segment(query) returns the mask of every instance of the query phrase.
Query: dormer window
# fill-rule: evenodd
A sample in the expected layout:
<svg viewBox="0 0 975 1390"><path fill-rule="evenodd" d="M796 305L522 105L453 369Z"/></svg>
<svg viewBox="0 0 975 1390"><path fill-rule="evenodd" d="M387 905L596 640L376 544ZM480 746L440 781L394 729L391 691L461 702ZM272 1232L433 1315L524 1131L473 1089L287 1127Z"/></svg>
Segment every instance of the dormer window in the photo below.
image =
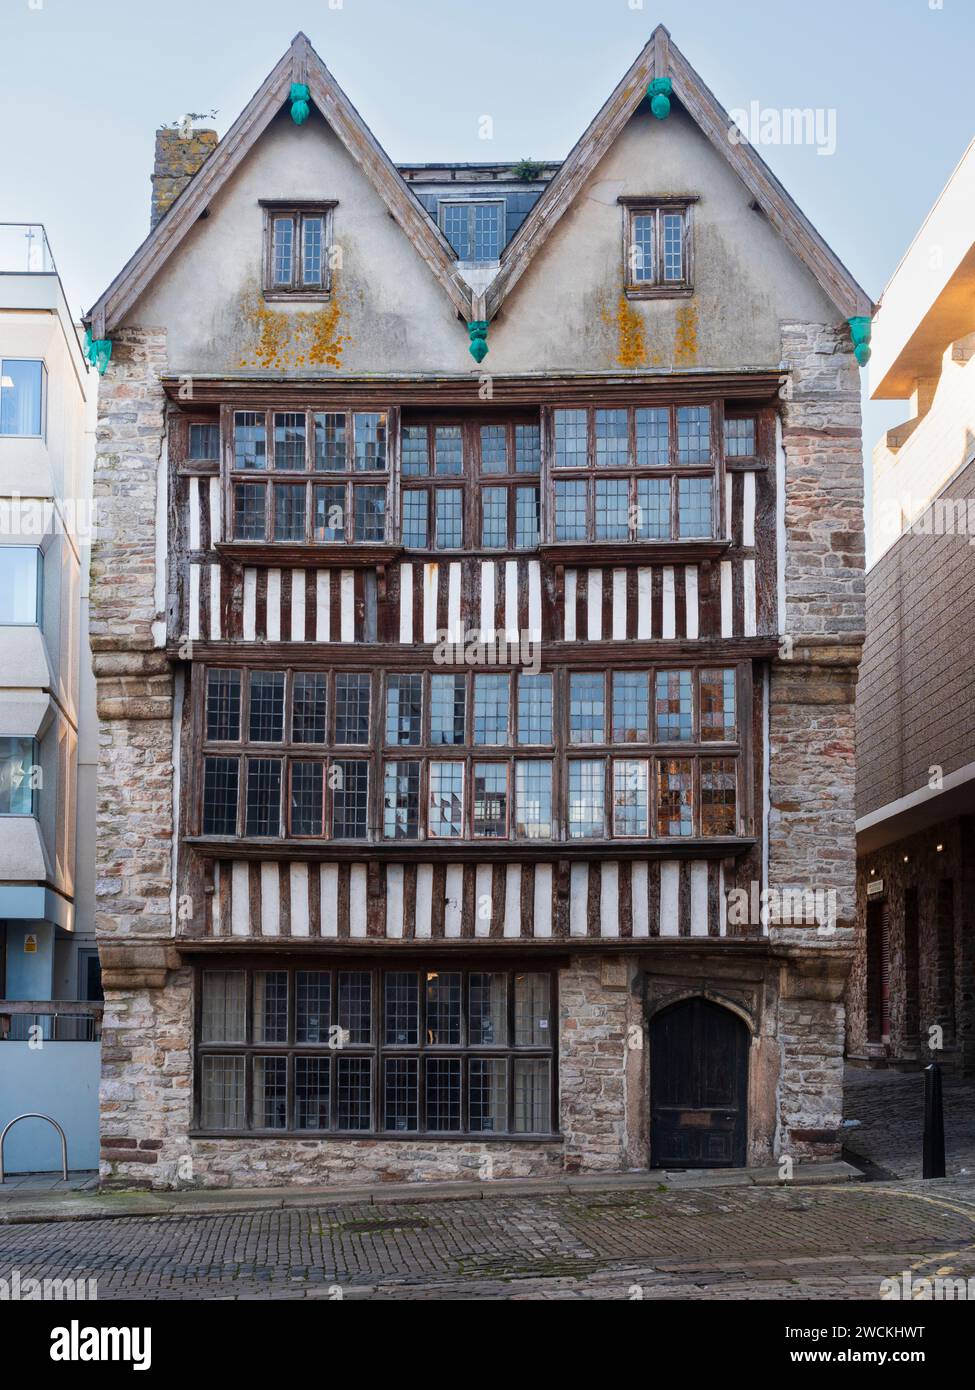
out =
<svg viewBox="0 0 975 1390"><path fill-rule="evenodd" d="M265 218L264 292L267 298L296 295L300 297L324 297L330 290L329 250L331 243L331 216L334 203L264 204Z"/></svg>
<svg viewBox="0 0 975 1390"><path fill-rule="evenodd" d="M691 240L691 207L695 199L687 197L668 199L621 199L624 215L624 282L628 298L688 296L692 291Z"/></svg>
<svg viewBox="0 0 975 1390"><path fill-rule="evenodd" d="M440 201L439 210L440 226L460 262L486 262L497 261L505 244L505 201L501 199L487 200Z"/></svg>

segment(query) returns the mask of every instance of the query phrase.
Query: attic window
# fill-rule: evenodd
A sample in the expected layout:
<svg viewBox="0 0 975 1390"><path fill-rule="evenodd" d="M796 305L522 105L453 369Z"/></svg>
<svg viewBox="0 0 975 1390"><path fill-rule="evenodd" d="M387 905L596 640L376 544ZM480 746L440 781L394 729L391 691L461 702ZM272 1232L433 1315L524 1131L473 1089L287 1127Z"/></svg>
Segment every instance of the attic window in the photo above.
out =
<svg viewBox="0 0 975 1390"><path fill-rule="evenodd" d="M439 201L440 226L460 262L489 262L498 260L505 243L505 200L473 201Z"/></svg>
<svg viewBox="0 0 975 1390"><path fill-rule="evenodd" d="M691 206L695 199L683 197L671 199L622 199L624 216L624 282L628 297L666 297L686 295L692 293L691 238Z"/></svg>
<svg viewBox="0 0 975 1390"><path fill-rule="evenodd" d="M330 290L330 259L332 210L334 203L303 204L265 204L264 251L264 296L272 298L296 295L302 297L324 297Z"/></svg>

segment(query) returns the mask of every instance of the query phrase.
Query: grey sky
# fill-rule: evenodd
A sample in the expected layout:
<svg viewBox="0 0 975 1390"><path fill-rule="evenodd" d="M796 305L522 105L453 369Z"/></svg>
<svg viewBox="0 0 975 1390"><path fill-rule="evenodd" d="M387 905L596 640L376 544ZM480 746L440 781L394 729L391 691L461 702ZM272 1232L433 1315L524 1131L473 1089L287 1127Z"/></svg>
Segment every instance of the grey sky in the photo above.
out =
<svg viewBox="0 0 975 1390"><path fill-rule="evenodd" d="M660 20L726 107L813 107L836 111L836 151L825 157L810 146L764 146L760 152L836 251L875 299L972 135L971 65L975 44L975 4L970 0L824 0L793 5L759 0L567 0L165 0L0 0L0 114L4 131L0 219L45 221L72 308L88 307L147 233L153 131L187 111L219 110L215 123L222 134L300 28L304 30L394 160L557 158L564 156ZM866 428L868 452L880 426L904 410L872 406ZM493 140L478 139L479 117L493 117Z"/></svg>

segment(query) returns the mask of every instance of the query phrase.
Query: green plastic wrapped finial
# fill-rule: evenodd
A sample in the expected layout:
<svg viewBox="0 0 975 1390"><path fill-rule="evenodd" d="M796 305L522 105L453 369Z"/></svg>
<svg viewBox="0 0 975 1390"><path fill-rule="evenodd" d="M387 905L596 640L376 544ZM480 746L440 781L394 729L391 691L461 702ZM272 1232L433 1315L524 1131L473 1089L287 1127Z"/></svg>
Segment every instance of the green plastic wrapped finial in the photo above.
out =
<svg viewBox="0 0 975 1390"><path fill-rule="evenodd" d="M299 126L306 121L310 113L310 94L308 86L303 83L292 82L290 90L291 115L295 124Z"/></svg>
<svg viewBox="0 0 975 1390"><path fill-rule="evenodd" d="M868 316L855 316L847 320L850 329L855 358L861 367L867 364L871 356L870 342L872 329L872 319Z"/></svg>
<svg viewBox="0 0 975 1390"><path fill-rule="evenodd" d="M85 333L84 355L89 364L95 367L101 377L104 374L112 354L112 343L110 339L100 340L94 340L89 329Z"/></svg>
<svg viewBox="0 0 975 1390"><path fill-rule="evenodd" d="M670 98L672 94L672 81L669 77L653 78L647 87L647 95L650 100L652 114L658 119L663 120L670 114L671 107Z"/></svg>
<svg viewBox="0 0 975 1390"><path fill-rule="evenodd" d="M477 363L481 363L489 351L487 340L489 322L480 320L468 322L470 341L469 351Z"/></svg>

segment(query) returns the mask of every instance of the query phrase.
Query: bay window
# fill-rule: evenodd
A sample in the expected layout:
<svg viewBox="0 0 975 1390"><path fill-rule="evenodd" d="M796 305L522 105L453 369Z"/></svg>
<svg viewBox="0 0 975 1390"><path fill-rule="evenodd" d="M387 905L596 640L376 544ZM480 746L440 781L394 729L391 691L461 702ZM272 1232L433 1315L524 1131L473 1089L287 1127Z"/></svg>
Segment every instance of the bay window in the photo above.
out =
<svg viewBox="0 0 975 1390"><path fill-rule="evenodd" d="M40 623L41 615L43 561L41 551L35 546L0 545L0 625L34 625Z"/></svg>
<svg viewBox="0 0 975 1390"><path fill-rule="evenodd" d="M47 372L42 360L3 358L0 362L0 436L41 437L45 431Z"/></svg>
<svg viewBox="0 0 975 1390"><path fill-rule="evenodd" d="M200 683L201 792L198 820L203 835L353 841L607 840L615 838L663 839L744 834L745 809L738 687L746 678L742 667L669 665L650 668L579 671L374 672L207 668Z"/></svg>

